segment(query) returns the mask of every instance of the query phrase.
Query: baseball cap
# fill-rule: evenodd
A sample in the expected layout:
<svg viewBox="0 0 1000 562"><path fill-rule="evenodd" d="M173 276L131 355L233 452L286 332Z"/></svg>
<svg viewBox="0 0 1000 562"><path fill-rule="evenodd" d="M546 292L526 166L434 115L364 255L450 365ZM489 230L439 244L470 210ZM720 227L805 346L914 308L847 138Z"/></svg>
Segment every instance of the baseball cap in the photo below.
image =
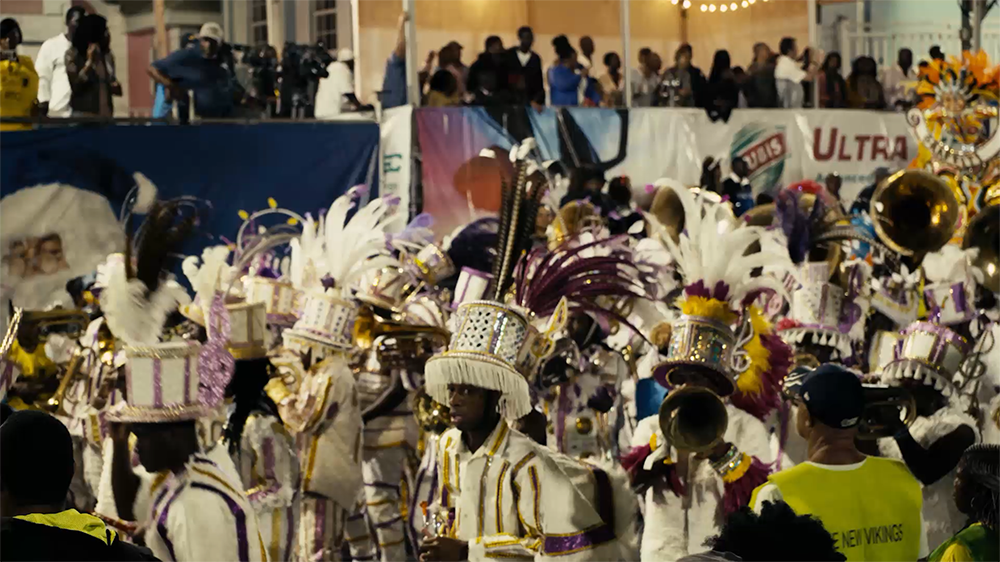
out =
<svg viewBox="0 0 1000 562"><path fill-rule="evenodd" d="M343 48L337 51L337 61L342 62L348 62L354 60L354 55L352 50L348 48Z"/></svg>
<svg viewBox="0 0 1000 562"><path fill-rule="evenodd" d="M840 365L826 363L815 369L804 378L798 390L800 396L811 416L827 426L839 429L845 429L857 426L863 413L865 399L862 384L858 376Z"/></svg>
<svg viewBox="0 0 1000 562"><path fill-rule="evenodd" d="M199 33L199 38L210 39L214 40L219 43L223 42L223 30L220 24L213 22L206 22L201 27Z"/></svg>

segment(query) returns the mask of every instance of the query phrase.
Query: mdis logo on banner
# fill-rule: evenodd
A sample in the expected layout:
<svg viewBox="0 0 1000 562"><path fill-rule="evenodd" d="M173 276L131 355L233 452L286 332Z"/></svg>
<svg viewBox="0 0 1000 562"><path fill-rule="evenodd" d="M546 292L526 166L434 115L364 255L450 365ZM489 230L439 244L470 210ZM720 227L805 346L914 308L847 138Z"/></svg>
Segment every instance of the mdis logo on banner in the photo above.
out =
<svg viewBox="0 0 1000 562"><path fill-rule="evenodd" d="M730 152L730 159L741 157L748 165L754 194L770 192L779 188L789 155L785 127L753 122L741 128L733 137Z"/></svg>

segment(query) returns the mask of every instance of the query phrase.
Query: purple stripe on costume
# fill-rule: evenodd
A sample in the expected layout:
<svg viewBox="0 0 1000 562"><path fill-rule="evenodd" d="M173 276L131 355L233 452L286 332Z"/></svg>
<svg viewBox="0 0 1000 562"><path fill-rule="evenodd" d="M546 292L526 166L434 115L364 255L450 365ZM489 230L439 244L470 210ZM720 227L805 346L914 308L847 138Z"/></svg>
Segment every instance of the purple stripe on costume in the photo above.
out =
<svg viewBox="0 0 1000 562"><path fill-rule="evenodd" d="M174 492L164 506L157 521L157 531L167 547L168 552L172 560L176 561L176 557L173 544L169 538L166 526L169 510L175 500L183 489L183 486L179 486Z"/></svg>
<svg viewBox="0 0 1000 562"><path fill-rule="evenodd" d="M159 407L163 405L162 371L162 360L158 359L154 359L153 364L153 397L154 405Z"/></svg>
<svg viewBox="0 0 1000 562"><path fill-rule="evenodd" d="M236 519L236 530L238 545L238 559L242 562L249 562L249 547L246 514L236 501L226 493L214 487L198 482L192 482L191 487L213 492L221 496Z"/></svg>
<svg viewBox="0 0 1000 562"><path fill-rule="evenodd" d="M325 527L326 511L326 501L321 499L315 501L315 517L314 542L314 549L323 549L323 539ZM311 556L315 553L306 553Z"/></svg>
<svg viewBox="0 0 1000 562"><path fill-rule="evenodd" d="M191 356L185 356L184 361L184 405L191 404L191 398L190 394L191 384Z"/></svg>
<svg viewBox="0 0 1000 562"><path fill-rule="evenodd" d="M402 521L402 517L403 516L399 515L387 521L375 523L374 522L372 526L376 528L383 528L388 527Z"/></svg>
<svg viewBox="0 0 1000 562"><path fill-rule="evenodd" d="M601 525L574 535L568 536L546 536L543 545L543 550L546 555L550 555L557 556L600 545L616 539L613 529L609 526L605 524Z"/></svg>
<svg viewBox="0 0 1000 562"><path fill-rule="evenodd" d="M274 480L275 476L274 470L275 466L274 443L271 437L264 439L262 446L263 450L264 466L264 474L266 478Z"/></svg>
<svg viewBox="0 0 1000 562"><path fill-rule="evenodd" d="M397 491L399 490L399 486L384 482L372 482L370 483L364 483L364 486L369 487L385 489Z"/></svg>
<svg viewBox="0 0 1000 562"><path fill-rule="evenodd" d="M286 539L285 552L290 555L293 551L295 524L295 514L293 506L289 506L286 510L286 516L285 520L286 528Z"/></svg>
<svg viewBox="0 0 1000 562"><path fill-rule="evenodd" d="M207 458L200 456L195 456L193 460L197 463L210 465L216 468L219 468L215 462Z"/></svg>
<svg viewBox="0 0 1000 562"><path fill-rule="evenodd" d="M132 379L132 374L131 363L127 362L125 365L126 383L126 401L130 404L134 404L134 400L133 393L134 385Z"/></svg>
<svg viewBox="0 0 1000 562"><path fill-rule="evenodd" d="M347 518L348 521L355 521L361 519L365 516L365 510L363 509L360 511L352 515Z"/></svg>

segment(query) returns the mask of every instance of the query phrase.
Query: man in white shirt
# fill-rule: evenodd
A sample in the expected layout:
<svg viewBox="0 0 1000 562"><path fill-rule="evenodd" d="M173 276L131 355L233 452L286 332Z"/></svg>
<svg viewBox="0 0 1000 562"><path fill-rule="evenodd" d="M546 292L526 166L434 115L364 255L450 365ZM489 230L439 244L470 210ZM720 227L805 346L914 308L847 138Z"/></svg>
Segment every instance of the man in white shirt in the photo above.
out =
<svg viewBox="0 0 1000 562"><path fill-rule="evenodd" d="M893 65L885 70L882 79L887 101L890 108L905 110L913 104L913 99L918 78L916 70L912 65L913 61L913 55L911 49L903 48L898 51L897 64Z"/></svg>
<svg viewBox="0 0 1000 562"><path fill-rule="evenodd" d="M781 40L779 48L780 53L775 68L775 80L777 84L781 106L785 108L803 108L804 95L801 82L814 80L819 66L814 61L810 61L807 70L803 69L799 61L796 40L791 37L786 37Z"/></svg>
<svg viewBox="0 0 1000 562"><path fill-rule="evenodd" d="M359 105L355 96L354 81L354 56L351 50L346 48L338 50L337 59L327 67L328 76L319 82L315 102L315 118L320 119L333 119L339 117L342 112L357 110Z"/></svg>
<svg viewBox="0 0 1000 562"><path fill-rule="evenodd" d="M69 117L71 113L70 103L71 95L71 89L65 67L65 55L71 44L71 39L81 19L86 13L84 8L80 6L73 6L66 13L66 32L57 35L45 41L41 47L35 64L39 80L37 97L42 114L46 114L50 117Z"/></svg>

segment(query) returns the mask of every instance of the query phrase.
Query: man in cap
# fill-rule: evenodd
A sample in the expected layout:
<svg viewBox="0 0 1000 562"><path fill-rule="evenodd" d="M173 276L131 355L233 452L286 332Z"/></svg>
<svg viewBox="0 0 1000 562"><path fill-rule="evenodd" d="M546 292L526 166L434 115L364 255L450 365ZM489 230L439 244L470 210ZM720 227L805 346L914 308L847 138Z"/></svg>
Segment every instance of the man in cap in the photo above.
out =
<svg viewBox="0 0 1000 562"><path fill-rule="evenodd" d="M805 378L798 390L796 429L808 442L809 461L772 475L766 483L755 490L750 504L759 514L765 501L784 501L800 515L812 514L821 520L836 542L836 548L850 560L895 560L924 558L929 553L921 519L922 498L920 485L902 462L864 455L856 447L855 440L865 407L864 391L858 376L841 366L829 363L820 366Z"/></svg>
<svg viewBox="0 0 1000 562"><path fill-rule="evenodd" d="M182 99L187 91L192 91L197 115L204 118L219 118L231 116L233 109L232 75L219 56L224 40L223 28L218 23L209 22L202 25L198 37L201 49L179 49L164 59L154 62L148 69L149 76L155 81L165 87L169 100Z"/></svg>
<svg viewBox="0 0 1000 562"><path fill-rule="evenodd" d="M4 421L0 435L0 510L3 514L0 536L0 557L7 560L156 560L148 550L126 543L98 517L66 508L66 499L74 472L74 456L72 439L66 427L57 419L41 411L27 411L14 414Z"/></svg>
<svg viewBox="0 0 1000 562"><path fill-rule="evenodd" d="M315 105L315 118L320 119L335 119L345 112L354 112L364 109L370 109L370 107L364 107L356 97L354 81L354 55L351 49L343 48L338 51L336 60L328 65L327 70L328 76L320 80L316 94Z"/></svg>

